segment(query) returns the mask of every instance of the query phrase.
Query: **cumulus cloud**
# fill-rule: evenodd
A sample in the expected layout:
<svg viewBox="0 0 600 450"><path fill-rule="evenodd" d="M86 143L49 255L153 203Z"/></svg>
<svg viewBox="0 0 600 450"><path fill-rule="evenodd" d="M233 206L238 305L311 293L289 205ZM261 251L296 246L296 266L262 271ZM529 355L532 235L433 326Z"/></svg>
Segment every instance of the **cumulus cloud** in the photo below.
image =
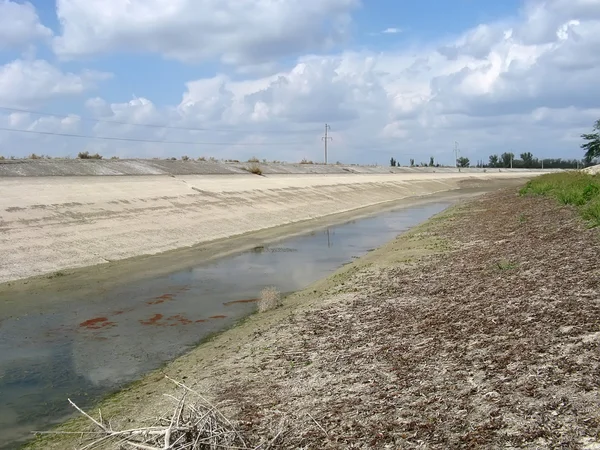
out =
<svg viewBox="0 0 600 450"><path fill-rule="evenodd" d="M265 76L220 74L187 82L179 103L166 106L154 104L151 96L113 103L95 97L86 102L88 113L99 120L164 125L172 128L148 127L101 122L86 129L86 133L135 139L199 142L190 146L165 144L89 141L90 151L127 156L210 155L242 159L254 155L271 159L321 159L322 150L321 136L325 121L332 126L331 159L352 162L386 162L391 155L406 164L410 158L426 161L432 155L442 162L453 163L453 141L459 140L464 154L474 161L511 148L517 153L528 150L539 156L579 156L579 137L599 116L600 92L596 87L600 74L600 3L595 0L546 0L527 3L517 19L486 23L465 31L453 41L388 52L365 51L303 55L287 68ZM138 3L130 2L133 7L114 10L116 21L93 29L106 38L84 37L79 41L68 31L77 21L65 25L62 44L73 38L69 52L75 54L80 41L90 45L90 52L111 50L124 35L117 31L125 13L142 12ZM159 41L167 42L163 28L146 27L142 33L139 22L130 29L129 48L157 51L174 58ZM220 27L217 33L217 48L237 63L256 61L250 48ZM344 16L355 2L320 1L322 9L337 5ZM184 0L172 2L170 21L188 6ZM65 8L80 4L75 0L63 0L58 6ZM143 16L145 20L159 20L150 9ZM268 35L248 33L248 42ZM264 143L264 147L227 145ZM213 57L201 50L193 57ZM195 16L189 14L189 21L198 29ZM15 92L28 93L31 89L10 89ZM224 1L223 12L234 7ZM313 12L321 7L309 1ZM282 1L279 8L289 7L291 3ZM253 2L253 8L267 3ZM71 88L79 83L68 81Z"/></svg>
<svg viewBox="0 0 600 450"><path fill-rule="evenodd" d="M285 0L274 2L270 0L259 0L248 2L236 0L131 0L127 2L120 0L57 0L57 13L62 25L62 34L55 39L54 48L59 55L70 58L113 51L136 51L157 53L169 58L185 61L197 61L216 58L227 64L244 65L253 65L270 62L275 58L328 48L332 44L343 41L346 36L351 13L359 4L359 0Z"/></svg>
<svg viewBox="0 0 600 450"><path fill-rule="evenodd" d="M50 29L41 24L36 11L32 4L28 2L20 3L10 0L0 0L0 50L15 49L22 49L28 45L38 40L46 40L52 37L53 33Z"/></svg>
<svg viewBox="0 0 600 450"><path fill-rule="evenodd" d="M97 82L109 78L111 74L93 71L84 71L80 73L66 73L44 60L23 60L19 59L0 66L0 102L1 106L18 107L27 107L34 106L51 99L80 94L87 90L95 87Z"/></svg>

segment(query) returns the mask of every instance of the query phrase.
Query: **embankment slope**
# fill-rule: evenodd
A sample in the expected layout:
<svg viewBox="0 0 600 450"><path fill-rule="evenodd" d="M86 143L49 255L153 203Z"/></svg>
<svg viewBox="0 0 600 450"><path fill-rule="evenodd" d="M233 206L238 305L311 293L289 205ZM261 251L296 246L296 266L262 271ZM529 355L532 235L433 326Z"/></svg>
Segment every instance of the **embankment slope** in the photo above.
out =
<svg viewBox="0 0 600 450"><path fill-rule="evenodd" d="M536 174L529 172L453 172L444 173L422 172L375 174L279 174L260 176L245 173L210 175L194 175L44 176L16 176L0 176L0 246L2 253L0 264L0 282L47 274L64 269L89 266L144 255L150 255L255 231L395 201L404 198L457 189L466 180L481 181L530 177Z"/></svg>

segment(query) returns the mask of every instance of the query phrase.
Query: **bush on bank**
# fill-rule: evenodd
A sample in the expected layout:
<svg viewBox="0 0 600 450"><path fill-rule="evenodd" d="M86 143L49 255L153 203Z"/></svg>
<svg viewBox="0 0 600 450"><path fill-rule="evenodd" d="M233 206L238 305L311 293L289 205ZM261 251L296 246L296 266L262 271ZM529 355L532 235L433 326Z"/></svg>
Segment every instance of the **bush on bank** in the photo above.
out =
<svg viewBox="0 0 600 450"><path fill-rule="evenodd" d="M548 196L556 199L563 204L568 205L572 205L578 208L583 218L588 221L590 227L595 227L600 226L600 175L592 175L580 172L565 172L561 173L543 175L530 180L520 191L520 195L539 195Z"/></svg>

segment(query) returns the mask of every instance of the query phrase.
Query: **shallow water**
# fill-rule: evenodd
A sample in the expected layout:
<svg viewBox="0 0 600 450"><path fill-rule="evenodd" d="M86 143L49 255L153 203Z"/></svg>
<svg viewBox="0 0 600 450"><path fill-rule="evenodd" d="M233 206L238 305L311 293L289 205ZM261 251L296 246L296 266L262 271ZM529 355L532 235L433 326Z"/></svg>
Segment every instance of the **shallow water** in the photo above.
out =
<svg viewBox="0 0 600 450"><path fill-rule="evenodd" d="M0 322L0 443L0 448L13 448L21 441L31 436L30 431L46 429L54 423L64 420L72 414L67 397L84 407L187 351L209 334L226 328L255 309L255 299L265 286L274 286L282 292L297 291L317 280L327 276L343 265L392 239L402 232L446 208L449 203L436 203L384 213L332 227L243 253L165 276L138 281L127 286L106 290L100 286L95 297L60 303L20 317L11 317Z"/></svg>

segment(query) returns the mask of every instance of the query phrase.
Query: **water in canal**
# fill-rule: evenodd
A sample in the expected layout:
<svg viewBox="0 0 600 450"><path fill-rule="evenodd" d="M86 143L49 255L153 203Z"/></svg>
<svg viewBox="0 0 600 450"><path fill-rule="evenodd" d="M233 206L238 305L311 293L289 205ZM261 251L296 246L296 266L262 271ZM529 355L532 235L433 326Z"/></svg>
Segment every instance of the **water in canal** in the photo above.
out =
<svg viewBox="0 0 600 450"><path fill-rule="evenodd" d="M434 203L422 206L401 209L331 227L243 253L156 278L147 279L96 294L95 296L46 307L23 316L9 318L0 322L0 448L13 448L30 436L32 430L46 429L55 422L64 420L72 414L66 398L71 398L80 406L89 406L100 398L187 351L210 333L223 329L254 310L254 300L265 286L275 286L282 292L297 291L317 280L325 277L343 265L392 239L402 232L446 208L448 203Z"/></svg>

